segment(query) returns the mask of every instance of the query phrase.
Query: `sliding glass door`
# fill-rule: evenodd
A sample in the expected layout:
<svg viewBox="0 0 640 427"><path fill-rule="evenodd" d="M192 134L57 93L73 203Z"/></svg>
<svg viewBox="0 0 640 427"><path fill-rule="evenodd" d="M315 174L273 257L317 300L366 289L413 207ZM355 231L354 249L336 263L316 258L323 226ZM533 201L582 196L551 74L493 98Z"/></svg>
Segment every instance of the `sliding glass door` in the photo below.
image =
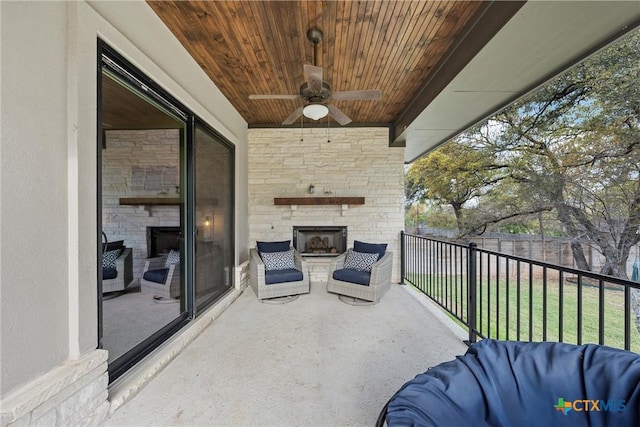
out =
<svg viewBox="0 0 640 427"><path fill-rule="evenodd" d="M116 379L223 295L233 284L234 248L234 147L168 94L107 46L99 42L98 99L98 249L98 347L108 350L110 380Z"/></svg>
<svg viewBox="0 0 640 427"><path fill-rule="evenodd" d="M195 296L197 310L201 310L229 289L233 281L232 273L234 248L233 243L233 201L234 153L233 146L224 142L216 133L200 122L196 122L194 134L194 162L195 216L194 220L196 232L195 245Z"/></svg>
<svg viewBox="0 0 640 427"><path fill-rule="evenodd" d="M99 346L109 351L109 371L111 379L117 378L190 318L185 276L187 235L186 206L186 147L188 116L168 100L149 88L148 83L115 54L105 50L101 55L99 79L99 206L100 262L99 273Z"/></svg>

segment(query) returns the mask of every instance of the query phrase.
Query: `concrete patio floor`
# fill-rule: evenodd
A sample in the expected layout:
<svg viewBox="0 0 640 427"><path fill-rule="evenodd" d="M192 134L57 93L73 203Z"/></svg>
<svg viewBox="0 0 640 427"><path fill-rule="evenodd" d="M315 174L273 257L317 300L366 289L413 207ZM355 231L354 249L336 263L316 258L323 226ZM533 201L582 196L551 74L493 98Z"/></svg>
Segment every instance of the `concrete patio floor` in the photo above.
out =
<svg viewBox="0 0 640 427"><path fill-rule="evenodd" d="M106 426L161 426L174 425L207 426L231 425L290 426L372 426L385 403L402 384L431 367L465 352L464 333L422 296L408 286L394 285L378 304L373 306L352 306L339 301L337 296L326 292L326 284L311 285L311 292L288 304L262 304L249 288L220 316L136 395L117 409L106 421Z"/></svg>

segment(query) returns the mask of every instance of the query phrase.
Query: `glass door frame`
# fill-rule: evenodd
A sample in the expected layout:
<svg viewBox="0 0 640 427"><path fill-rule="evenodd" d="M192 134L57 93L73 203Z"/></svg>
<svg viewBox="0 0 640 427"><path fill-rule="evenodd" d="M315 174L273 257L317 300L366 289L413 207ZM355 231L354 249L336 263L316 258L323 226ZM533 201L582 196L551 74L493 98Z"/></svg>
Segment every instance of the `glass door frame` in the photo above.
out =
<svg viewBox="0 0 640 427"><path fill-rule="evenodd" d="M185 184L187 190L180 207L181 228L184 237L180 247L184 257L182 264L185 268L181 269L183 288L186 292L178 317L158 329L108 365L109 381L111 383L131 368L193 319L195 314L194 309L192 269L188 267L193 255L193 246L192 231L193 225L190 206L193 206L193 185L188 172L191 165L190 145L193 138L193 116L181 103L176 100L105 43L98 38L97 73L97 174L96 178L97 198L96 226L97 255L98 329L97 348L103 348L103 303L101 270L102 248L102 196L102 151L105 135L102 128L102 69L106 63L109 70L128 82L142 93L148 96L183 120L184 126L180 139L180 182Z"/></svg>
<svg viewBox="0 0 640 427"><path fill-rule="evenodd" d="M190 287L189 290L195 316L209 307L216 301L221 298L233 289L233 270L228 273L232 275L229 288L219 295L215 295L198 306L197 302L195 276L197 267L195 250L197 237L196 210L196 188L197 184L196 179L196 152L195 148L196 140L196 126L210 135L209 136L225 148L229 150L231 156L230 175L230 186L231 190L230 199L230 210L231 214L229 227L224 231L230 233L230 245L231 267L235 266L235 146L219 133L205 122L196 116L193 116L189 127L189 135L187 147L188 159L187 165L188 179L187 193L189 201L187 207L189 213L188 219L191 226L190 230L192 233L191 245L189 245L189 251L190 268L187 269L190 274L190 278L194 286Z"/></svg>
<svg viewBox="0 0 640 427"><path fill-rule="evenodd" d="M180 216L184 239L181 248L184 256L182 273L186 307L182 309L179 317L170 322L109 365L109 381L111 382L123 374L211 305L223 297L234 288L235 246L235 214L235 179L236 159L235 145L197 116L102 40L97 38L97 174L96 178L97 196L96 228L97 250L97 263L96 267L98 288L98 348L102 348L103 324L101 263L102 253L102 148L105 136L102 130L102 92L101 88L102 68L105 56L117 66L128 79L143 93L151 97L158 103L184 120L185 128L181 135L181 144L180 175L181 189L184 185ZM196 127L203 129L230 151L230 187L229 226L225 230L230 240L229 289L197 306L196 302L195 263L196 226L195 173L195 135Z"/></svg>

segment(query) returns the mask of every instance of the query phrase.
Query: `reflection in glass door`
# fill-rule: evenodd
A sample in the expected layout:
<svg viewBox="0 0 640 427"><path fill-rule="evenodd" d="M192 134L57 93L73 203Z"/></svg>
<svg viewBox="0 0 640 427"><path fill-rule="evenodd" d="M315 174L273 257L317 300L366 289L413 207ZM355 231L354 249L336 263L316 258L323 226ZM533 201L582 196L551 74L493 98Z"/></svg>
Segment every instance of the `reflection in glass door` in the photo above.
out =
<svg viewBox="0 0 640 427"><path fill-rule="evenodd" d="M99 198L98 203L100 211L98 228L102 239L99 249L99 347L109 351L109 379L114 380L189 320L185 274L186 232L185 209L186 203L185 174L187 116L155 92L149 90L149 82L143 83L136 70L114 53L105 51L102 55L99 82Z"/></svg>
<svg viewBox="0 0 640 427"><path fill-rule="evenodd" d="M98 245L98 347L109 351L108 365L110 381L116 379L232 288L234 259L234 147L190 112L178 101L103 43L99 42L98 105L98 171L97 175L98 203L97 235L103 240Z"/></svg>
<svg viewBox="0 0 640 427"><path fill-rule="evenodd" d="M195 178L194 182L195 206L195 289L196 309L201 310L212 302L231 287L234 248L233 243L233 197L234 157L233 146L226 143L212 131L196 121L194 136L194 164Z"/></svg>

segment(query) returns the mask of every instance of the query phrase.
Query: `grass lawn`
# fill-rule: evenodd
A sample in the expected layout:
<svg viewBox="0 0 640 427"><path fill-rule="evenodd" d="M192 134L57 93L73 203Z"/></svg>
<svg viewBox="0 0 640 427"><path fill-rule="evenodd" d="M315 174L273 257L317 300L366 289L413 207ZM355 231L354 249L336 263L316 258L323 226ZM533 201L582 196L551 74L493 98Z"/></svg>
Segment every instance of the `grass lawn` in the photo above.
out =
<svg viewBox="0 0 640 427"><path fill-rule="evenodd" d="M582 300L582 330L581 343L599 343L599 324L600 290L598 286L584 284L579 287L576 282L564 278L561 290L559 277L547 277L546 296L542 279L535 275L531 279L523 274L518 285L517 277L484 277L478 282L477 299L477 329L487 338L532 341L559 341L578 344L578 301ZM466 321L467 316L466 289L466 276L462 275L453 276L416 274L406 273L407 280L418 289L426 293ZM621 286L605 286L603 293L604 317L604 345L624 349L624 292ZM631 350L640 354L640 334L635 326L633 310L631 316ZM518 303L520 315L518 319Z"/></svg>

